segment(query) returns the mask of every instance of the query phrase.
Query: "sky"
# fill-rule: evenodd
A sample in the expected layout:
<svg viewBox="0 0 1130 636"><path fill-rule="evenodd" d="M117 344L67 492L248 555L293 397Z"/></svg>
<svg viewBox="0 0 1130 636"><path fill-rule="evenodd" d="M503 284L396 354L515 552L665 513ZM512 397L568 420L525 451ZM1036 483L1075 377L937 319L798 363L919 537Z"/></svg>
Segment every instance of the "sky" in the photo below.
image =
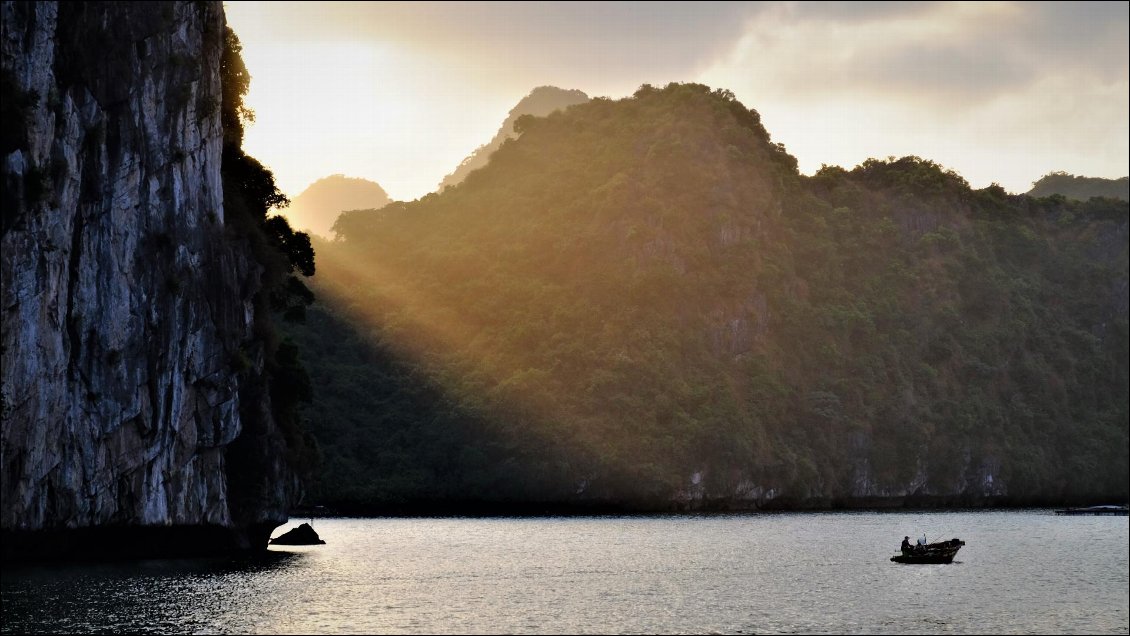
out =
<svg viewBox="0 0 1130 636"><path fill-rule="evenodd" d="M1130 3L904 2L627 3L607 2L360 3L236 2L225 2L228 21L243 43L243 56L253 79L246 102L257 114L245 137L245 149L274 171L279 188L292 197L319 178L338 173L376 181L396 200L412 200L427 194L472 151L492 138L512 107L536 86L551 85L615 99L630 96L643 83L696 82L731 90L745 106L758 111L774 142L782 142L808 175L824 164L852 167L871 157L917 155L959 172L977 189L996 182L1013 192L1026 192L1034 181L1053 170L1109 179L1130 175Z"/></svg>

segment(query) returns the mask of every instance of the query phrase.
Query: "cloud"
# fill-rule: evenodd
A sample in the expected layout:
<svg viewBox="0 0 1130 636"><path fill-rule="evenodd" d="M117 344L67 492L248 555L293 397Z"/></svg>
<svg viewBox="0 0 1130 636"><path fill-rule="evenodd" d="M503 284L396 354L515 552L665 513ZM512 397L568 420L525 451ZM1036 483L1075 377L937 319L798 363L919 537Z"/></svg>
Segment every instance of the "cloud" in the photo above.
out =
<svg viewBox="0 0 1130 636"><path fill-rule="evenodd" d="M254 17L255 26L280 41L293 42L357 40L410 48L445 65L468 65L467 72L488 83L520 84L524 93L536 85L552 84L598 91L606 87L633 88L659 73L671 79L687 79L726 50L741 33L744 21L764 8L759 4L720 2L673 2L651 3L621 2L478 2L370 3L348 2L285 3L286 11L258 2L228 3L228 11Z"/></svg>
<svg viewBox="0 0 1130 636"><path fill-rule="evenodd" d="M786 3L797 18L805 20L831 20L850 23L892 19L915 15L932 10L941 2L894 2L880 0L876 1L844 2L840 1Z"/></svg>
<svg viewBox="0 0 1130 636"><path fill-rule="evenodd" d="M714 70L724 67L744 71L778 93L820 97L838 93L883 92L922 96L935 100L945 95L952 104L982 101L1036 82L1049 72L1073 73L1078 77L1117 81L1127 75L1127 3L1014 4L1010 3L920 3L916 4L868 3L855 12L856 4L779 4L754 16L746 24L745 32L725 59L718 60Z"/></svg>
<svg viewBox="0 0 1130 636"><path fill-rule="evenodd" d="M1080 72L1104 81L1125 80L1128 70L1128 42L1130 38L1130 2L1068 2L1064 3L1036 3L1031 6L1025 5L1026 11L1018 22L1020 27L1013 46L1021 47L1044 67Z"/></svg>
<svg viewBox="0 0 1130 636"><path fill-rule="evenodd" d="M1016 191L1026 191L1030 182L1048 171L1060 169L1098 176L1123 176L1127 169L1130 82L1127 77L1128 5L1124 3L935 3L866 5L853 14L855 4L777 4L751 18L733 48L699 76L704 83L729 88L748 105L760 111L769 130L797 156L803 169L811 170L823 163L851 165L870 156L918 154L955 168L977 186L995 180Z"/></svg>

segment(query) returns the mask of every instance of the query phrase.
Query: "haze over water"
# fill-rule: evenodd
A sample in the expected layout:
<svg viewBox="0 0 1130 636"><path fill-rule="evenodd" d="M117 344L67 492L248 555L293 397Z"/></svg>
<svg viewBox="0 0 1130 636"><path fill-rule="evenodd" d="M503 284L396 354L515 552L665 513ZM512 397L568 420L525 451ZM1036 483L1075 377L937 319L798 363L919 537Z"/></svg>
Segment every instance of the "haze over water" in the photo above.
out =
<svg viewBox="0 0 1130 636"><path fill-rule="evenodd" d="M577 518L396 519L323 519L314 522L326 546L273 548L267 558L252 560L149 561L136 563L9 568L3 575L3 633L84 631L210 633L668 633L1128 633L1128 526L1126 517L1058 517L1048 510L1024 511L936 513L839 513ZM933 541L957 536L968 542L952 565L898 565L889 561L903 535L923 532Z"/></svg>

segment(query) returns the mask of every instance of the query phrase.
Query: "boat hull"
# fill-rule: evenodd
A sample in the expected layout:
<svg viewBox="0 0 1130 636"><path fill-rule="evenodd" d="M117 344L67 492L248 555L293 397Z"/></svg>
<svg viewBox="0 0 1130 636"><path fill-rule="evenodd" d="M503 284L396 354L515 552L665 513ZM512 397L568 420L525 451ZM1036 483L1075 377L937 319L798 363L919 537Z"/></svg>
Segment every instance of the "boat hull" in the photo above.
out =
<svg viewBox="0 0 1130 636"><path fill-rule="evenodd" d="M898 555L891 557L890 561L899 563L938 564L945 564L952 563L952 562L957 553L945 555Z"/></svg>
<svg viewBox="0 0 1130 636"><path fill-rule="evenodd" d="M945 564L952 563L955 556L965 542L955 538L951 540L927 545L924 549L908 551L890 558L891 562L913 564Z"/></svg>

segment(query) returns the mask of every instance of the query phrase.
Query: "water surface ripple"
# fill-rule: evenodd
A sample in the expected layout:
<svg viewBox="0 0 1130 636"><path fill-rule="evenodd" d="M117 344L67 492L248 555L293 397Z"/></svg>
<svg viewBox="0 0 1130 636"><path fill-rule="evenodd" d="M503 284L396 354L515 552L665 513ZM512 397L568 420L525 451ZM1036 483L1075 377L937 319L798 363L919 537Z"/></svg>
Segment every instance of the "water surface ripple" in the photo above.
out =
<svg viewBox="0 0 1130 636"><path fill-rule="evenodd" d="M1127 633L1130 595L1128 523L1126 517L1058 517L1047 510L912 513L820 513L689 516L557 518L325 519L314 522L326 546L276 548L257 558L144 561L130 563L4 567L2 579L2 633L81 632L240 633L990 633ZM901 565L889 562L903 536L926 532L930 541L958 537L967 542L953 565Z"/></svg>

